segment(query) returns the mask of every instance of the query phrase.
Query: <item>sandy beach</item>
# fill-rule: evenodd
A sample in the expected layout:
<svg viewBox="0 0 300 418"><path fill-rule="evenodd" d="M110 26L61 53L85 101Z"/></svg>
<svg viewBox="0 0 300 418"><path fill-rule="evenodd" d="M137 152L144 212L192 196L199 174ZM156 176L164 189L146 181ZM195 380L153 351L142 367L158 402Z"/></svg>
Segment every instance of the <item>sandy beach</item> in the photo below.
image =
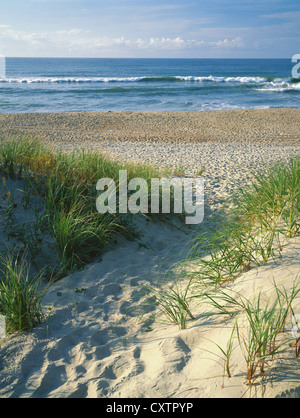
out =
<svg viewBox="0 0 300 418"><path fill-rule="evenodd" d="M299 132L300 124L299 117L300 109L276 109L242 110L176 112L109 112L48 113L0 114L0 129L1 135L8 134L12 135L19 134L37 135L42 139L57 146L63 144L67 147L76 146L96 146L103 142L128 141L180 143L184 142L201 143L222 142L255 143L283 145L299 144L300 136Z"/></svg>
<svg viewBox="0 0 300 418"><path fill-rule="evenodd" d="M209 311L210 306L195 306L196 318L182 331L162 318L154 322L148 317L143 321L139 320L142 287L172 280L168 272L174 263L184 259L186 246L191 240L192 227L147 220L137 215L137 224L142 233L138 241L122 240L83 270L77 272L50 286L43 300L43 310L49 314L48 322L41 324L28 333L10 336L0 341L0 397L68 398L73 397L145 398L262 397L300 397L300 360L294 357L292 348L273 363L268 362L265 375L257 379L252 387L246 385L245 360L238 346L238 340L234 340L231 364L231 378L224 376L224 362L218 345L225 348L235 322L235 318L205 317L204 313ZM146 162L158 166L182 170L187 177L201 173L205 181L205 222L209 225L211 213L219 213L237 187L241 187L249 181L252 171L265 169L272 163L300 153L300 109L265 109L257 110L194 112L129 112L22 114L0 114L0 138L24 135L37 137L51 147L68 151L82 148L99 150L120 161ZM281 260L277 258L243 273L227 287L228 291L254 299L261 290L266 300L272 294L274 282L289 289L300 275L300 240L299 235L284 243ZM295 301L295 313L300 313L300 297ZM2 246L5 239L5 228L0 228ZM285 333L290 334L292 325L288 324ZM19 183L10 187L21 188Z"/></svg>
<svg viewBox="0 0 300 418"><path fill-rule="evenodd" d="M206 199L212 206L222 204L231 193L235 185L241 181L247 181L251 170L264 169L268 163L282 159L288 159L290 155L298 153L300 146L300 109L263 109L261 110L239 110L196 112L109 112L6 114L0 114L0 136L25 135L37 137L51 147L68 151L83 148L97 150L108 154L111 158L126 161L145 162L160 167L178 168L187 175L196 175L200 170L206 182Z"/></svg>

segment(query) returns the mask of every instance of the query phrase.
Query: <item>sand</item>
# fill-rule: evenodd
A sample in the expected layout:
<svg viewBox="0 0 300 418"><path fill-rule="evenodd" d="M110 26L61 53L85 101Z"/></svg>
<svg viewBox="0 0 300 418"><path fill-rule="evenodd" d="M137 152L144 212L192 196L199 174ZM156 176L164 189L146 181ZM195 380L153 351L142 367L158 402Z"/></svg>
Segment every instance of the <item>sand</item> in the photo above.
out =
<svg viewBox="0 0 300 418"><path fill-rule="evenodd" d="M157 166L183 170L187 176L196 175L200 171L206 182L206 200L215 208L220 207L232 193L237 182L248 181L252 170L263 169L270 163L282 159L287 159L292 155L298 153L300 148L300 109L263 109L261 110L246 110L183 112L93 112L69 113L0 114L0 136L25 135L37 137L51 147L68 151L85 148L108 153L110 157L122 161L146 162Z"/></svg>
<svg viewBox="0 0 300 418"><path fill-rule="evenodd" d="M300 397L300 362L294 358L292 348L274 362L268 361L265 377L257 379L250 389L246 383L246 362L235 338L231 362L231 378L223 377L224 362L217 344L225 348L235 321L217 317L207 319L202 314L211 308L207 306L192 307L197 314L195 321L189 321L186 330L181 330L158 315L155 323L150 317L154 310L140 322L141 287L174 279L167 270L184 257L193 227L184 227L146 220L138 215L136 222L143 235L136 243L123 240L81 271L75 273L50 286L43 300L43 309L50 318L28 333L0 340L0 397L21 397L50 398L61 397L168 398L267 397ZM150 114L129 112L94 114L0 115L0 134L28 132L36 134L42 132L47 143L70 149L81 147L103 149L115 158L153 162L159 165L171 165L185 163L187 175L195 172L195 164L203 166L206 191L205 223L209 224L213 212L219 212L234 189L248 180L250 170L263 169L271 162L300 152L300 139L299 134L300 110L296 109L256 111L203 112ZM288 240L281 256L243 274L225 289L253 299L262 291L265 299L272 295L273 282L288 289L299 276L300 264L300 237ZM287 339L292 331L292 324L289 320L284 334ZM130 120L128 129L119 127L122 120ZM300 312L300 298L295 301L295 313ZM1 239L5 238L4 229L0 229ZM97 122L105 128L99 133ZM94 128L86 129L92 119ZM48 242L48 250L50 255L52 242ZM182 138L173 139L182 131ZM156 134L154 120L160 132Z"/></svg>
<svg viewBox="0 0 300 418"><path fill-rule="evenodd" d="M131 141L164 142L228 142L288 144L299 144L300 136L300 109L263 109L259 110L202 111L188 112L92 112L70 113L43 113L21 114L0 114L0 131L2 135L6 133L13 134L25 133L36 135L50 143L58 144L63 142L68 146L73 143L77 144L98 143L104 141L124 141L124 139Z"/></svg>

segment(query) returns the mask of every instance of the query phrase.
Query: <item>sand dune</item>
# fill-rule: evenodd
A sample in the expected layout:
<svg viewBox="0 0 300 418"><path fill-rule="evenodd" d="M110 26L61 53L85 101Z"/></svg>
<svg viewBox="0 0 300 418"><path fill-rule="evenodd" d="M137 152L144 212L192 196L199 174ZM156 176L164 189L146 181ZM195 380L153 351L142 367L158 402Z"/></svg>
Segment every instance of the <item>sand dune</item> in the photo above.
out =
<svg viewBox="0 0 300 418"><path fill-rule="evenodd" d="M274 397L284 392L293 393L299 386L299 359L295 359L292 350L274 364L270 362L264 379L258 379L250 390L246 383L246 364L237 341L235 341L231 364L232 379L225 377L223 388L223 362L221 353L216 344L225 347L231 333L234 320L230 321L221 318L207 319L201 317L202 307L195 321L189 321L187 330L180 330L174 325L168 324L161 318L156 321L138 321L140 286L157 282L165 277L165 271L174 261L174 256L181 252L186 237L176 229L152 223L146 230L145 243L152 243L151 249L141 248L135 243L127 243L105 254L101 262L89 265L86 269L66 278L50 287L43 302L44 308L51 307L48 325L42 324L30 333L12 338L2 344L0 393L2 397L160 397L164 398L179 397ZM243 274L228 288L251 299L261 290L269 297L275 281L278 286L283 285L288 289L299 274L300 239L293 239L284 249L282 260L275 260ZM286 336L292 331L287 324ZM296 306L300 310L300 299Z"/></svg>
<svg viewBox="0 0 300 418"><path fill-rule="evenodd" d="M231 379L224 375L224 361L218 345L225 348L235 320L216 316L208 318L202 315L210 309L207 305L193 307L196 319L188 322L187 330L180 330L160 315L154 323L150 315L158 312L154 309L140 321L141 287L174 278L167 272L174 264L184 258L192 227L184 228L138 217L137 225L143 233L138 242L121 241L93 263L49 287L43 300L43 308L49 319L28 333L0 340L0 397L33 397L37 398L74 397L92 398L97 397L158 397L165 398L186 397L300 397L300 375L299 360L294 357L292 348L272 362L267 362L265 376L256 379L251 389L246 383L246 364L238 343L235 338L231 362ZM241 144L237 143L238 131L232 131L236 142L186 143L172 144L158 143L154 146L140 142L102 142L101 147L117 158L133 158L166 165L174 163L174 155L179 163L186 160L187 170L194 171L196 162L205 167L206 206L205 219L209 225L211 213L219 211L236 186L246 183L250 169L263 168L273 161L300 152L299 138L293 131L296 125L282 133L293 140L272 143L272 138ZM289 289L299 276L300 266L300 236L289 240L282 252L282 258L271 260L264 265L244 273L226 288L251 300L263 291L264 301L272 295L274 282ZM26 121L30 127L33 116L0 115L0 124L9 121L10 126L20 120L22 130ZM290 338L293 324L289 320L282 338ZM72 148L66 136L59 144L65 144L65 149ZM289 112L289 118L299 118L299 110ZM300 297L295 301L295 313L300 312ZM67 121L75 116L61 116L68 128ZM273 111L272 118L278 118L280 113ZM2 126L0 133L10 132ZM64 136L58 125L58 136ZM51 115L40 118L52 120ZM248 118L252 115L250 111L245 111ZM93 141L87 141L88 148ZM5 232L1 228L2 239ZM257 118L259 113L252 113Z"/></svg>

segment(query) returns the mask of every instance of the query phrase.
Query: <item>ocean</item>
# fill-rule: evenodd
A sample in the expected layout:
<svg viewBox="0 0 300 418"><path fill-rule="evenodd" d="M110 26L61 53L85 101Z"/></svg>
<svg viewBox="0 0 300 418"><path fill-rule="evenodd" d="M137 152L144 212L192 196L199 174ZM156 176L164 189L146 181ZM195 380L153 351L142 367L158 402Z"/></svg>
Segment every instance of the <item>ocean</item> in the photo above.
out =
<svg viewBox="0 0 300 418"><path fill-rule="evenodd" d="M6 58L6 74L0 78L0 113L107 111L196 111L238 109L287 108L299 108L300 98L300 79L292 79L292 69L294 65L290 59L92 59Z"/></svg>

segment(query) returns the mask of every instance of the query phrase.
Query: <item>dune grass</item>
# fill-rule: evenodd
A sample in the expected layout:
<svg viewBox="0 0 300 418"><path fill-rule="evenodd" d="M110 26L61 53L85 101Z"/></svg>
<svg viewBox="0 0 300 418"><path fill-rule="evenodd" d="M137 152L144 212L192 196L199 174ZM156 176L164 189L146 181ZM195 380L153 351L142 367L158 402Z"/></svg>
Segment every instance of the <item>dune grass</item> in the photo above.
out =
<svg viewBox="0 0 300 418"><path fill-rule="evenodd" d="M176 281L174 286L158 287L148 286L143 289L143 293L147 295L143 303L141 318L149 311L152 311L154 306L158 309L162 317L162 322L167 322L176 325L181 329L186 329L188 319L194 320L195 319L189 307L191 297L189 293L189 287L192 282L191 280L188 285L183 286L182 282Z"/></svg>
<svg viewBox="0 0 300 418"><path fill-rule="evenodd" d="M125 164L111 160L98 152L81 150L70 153L59 152L55 153L49 149L38 140L29 138L20 138L13 140L3 140L0 144L0 159L1 171L14 178L22 176L30 186L31 192L42 196L45 202L46 215L48 226L56 241L59 257L64 275L73 268L80 267L92 260L94 256L105 248L114 234L121 233L131 238L135 233L128 215L99 214L96 209L96 184L99 179L104 177L111 178L115 181L118 188L119 170L127 170L128 180L138 177L145 178L150 186L151 177L159 177L158 171L149 165L135 164L131 163Z"/></svg>
<svg viewBox="0 0 300 418"><path fill-rule="evenodd" d="M159 291L148 289L148 298L154 297L159 310L171 323L175 323L182 329L186 328L187 322L199 317L208 317L217 315L226 316L235 322L226 349L218 346L225 358L224 369L230 377L230 359L232 352L234 338L237 338L247 364L247 381L250 386L257 373L263 375L266 361L286 349L290 340L278 341L278 337L293 312L292 304L300 291L299 281L295 281L293 289L288 292L285 288L280 289L275 285L275 301L262 302L262 294L254 295L254 301L227 291L226 286L234 281L237 277L255 267L263 266L270 258L280 257L284 246L288 239L300 234L300 156L295 156L285 163L279 162L262 173L255 173L249 185L240 189L233 197L230 210L215 218L213 230L202 226L200 230L191 240L191 250L189 256L179 271L184 280L179 283L177 275L173 287L165 288ZM204 305L212 308L207 312L199 312ZM294 344L296 355L298 355L299 338ZM193 305L193 299L199 303Z"/></svg>
<svg viewBox="0 0 300 418"><path fill-rule="evenodd" d="M112 160L98 152L81 150L69 153L52 151L37 139L20 137L12 139L4 139L0 141L0 169L2 173L13 179L23 178L25 190L24 194L24 205L28 206L32 195L40 196L44 202L43 219L38 221L55 239L60 270L50 276L58 279L92 261L96 256L100 256L106 247L117 234L122 234L130 239L137 236L130 214L99 214L96 209L96 201L97 197L96 184L99 179L104 177L111 178L115 181L118 191L119 170L127 170L128 180L138 177L145 179L150 186L152 177L159 177L158 170L149 165L128 163L124 164ZM40 299L35 293L37 289L37 279L29 280L29 275L24 258L19 257L13 262L10 254L4 262L6 279L1 282L1 289L0 309L9 317L10 329L17 330L27 330L41 319L38 306ZM17 296L20 305L16 304L16 313L10 313ZM7 215L13 225L13 214ZM30 307L30 298L34 306ZM23 300L23 296L29 300Z"/></svg>
<svg viewBox="0 0 300 418"><path fill-rule="evenodd" d="M274 284L276 297L274 302L262 303L262 294L258 294L253 302L243 297L229 296L224 289L225 285L253 267L263 265L272 257L280 257L283 250L283 240L299 235L300 229L300 156L289 159L289 163L278 163L267 169L265 173L255 174L251 183L246 187L240 189L233 199L235 205L228 216L217 223L218 228L212 233L199 234L194 242L194 248L196 255L203 255L206 250L210 256L206 258L199 259L200 267L194 276L195 280L194 284L201 287L213 286L215 290L214 296L209 292L204 294L218 314L243 317L242 326L240 320L236 320L234 328L247 365L247 381L250 386L259 368L259 374L263 375L266 360L273 357L287 348L289 341L277 342L277 338L284 328L288 317L293 313L292 305L300 290L299 281L295 281L293 288L288 292L285 288L281 289ZM228 344L232 348L232 335ZM232 355L229 350L228 356Z"/></svg>
<svg viewBox="0 0 300 418"><path fill-rule="evenodd" d="M201 282L213 283L218 286L232 280L253 267L265 264L272 257L281 255L283 239L295 236L300 233L300 156L292 158L288 163L279 163L267 169L266 172L254 174L250 184L240 189L233 198L233 205L228 213L221 218L216 220L214 231L204 229L194 237L191 252L191 258L198 259L200 265L199 272L195 273ZM210 256L204 258L205 253Z"/></svg>
<svg viewBox="0 0 300 418"><path fill-rule="evenodd" d="M253 226L258 225L261 229L270 230L276 228L283 234L288 237L292 237L299 233L300 229L300 156L291 158L289 162L285 164L281 162L276 164L267 170L266 173L259 173L254 175L254 179L250 187L241 189L235 198L236 204L236 214L243 222Z"/></svg>
<svg viewBox="0 0 300 418"><path fill-rule="evenodd" d="M272 304L269 300L263 304L261 300L263 295L260 292L254 302L245 299L243 303L244 307L245 319L242 328L237 324L237 337L247 365L247 377L248 385L251 386L254 377L257 369L259 368L259 374L264 376L265 370L265 361L272 358L286 348L290 340L277 341L279 334L283 332L288 316L292 311L292 303L300 291L299 284L294 286L290 294L284 287L281 291L275 284L276 296L275 300Z"/></svg>
<svg viewBox="0 0 300 418"><path fill-rule="evenodd" d="M43 318L43 314L41 306L41 302L45 289L41 289L42 272L31 278L30 267L26 260L25 256L20 257L19 255L8 254L1 257L0 264L0 313L5 316L7 329L6 330L8 333L13 332L21 332L28 331L41 322Z"/></svg>

